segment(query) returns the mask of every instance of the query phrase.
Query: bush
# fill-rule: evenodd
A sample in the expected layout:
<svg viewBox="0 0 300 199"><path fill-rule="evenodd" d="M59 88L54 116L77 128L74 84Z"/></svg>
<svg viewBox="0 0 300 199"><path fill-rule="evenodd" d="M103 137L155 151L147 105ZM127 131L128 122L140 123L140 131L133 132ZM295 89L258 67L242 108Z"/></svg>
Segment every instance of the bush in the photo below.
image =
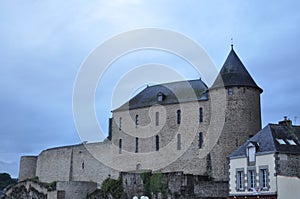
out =
<svg viewBox="0 0 300 199"><path fill-rule="evenodd" d="M114 199L121 199L126 198L126 195L122 186L122 179L120 178L117 180L109 178L107 178L107 179L103 181L101 188L101 193L102 197L107 198L108 198L110 194Z"/></svg>

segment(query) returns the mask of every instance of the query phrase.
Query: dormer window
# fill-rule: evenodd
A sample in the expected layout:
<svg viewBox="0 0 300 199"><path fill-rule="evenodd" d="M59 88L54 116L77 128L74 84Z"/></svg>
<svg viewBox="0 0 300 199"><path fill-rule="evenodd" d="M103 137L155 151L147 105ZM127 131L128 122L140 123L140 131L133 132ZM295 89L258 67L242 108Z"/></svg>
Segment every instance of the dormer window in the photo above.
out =
<svg viewBox="0 0 300 199"><path fill-rule="evenodd" d="M248 164L250 166L254 166L255 164L255 162L256 158L255 160L256 152L256 147L258 147L258 144L253 142L252 144L252 142L248 144L247 148L247 152Z"/></svg>
<svg viewBox="0 0 300 199"><path fill-rule="evenodd" d="M164 99L165 95L163 93L159 92L157 95L157 100L158 102L162 102Z"/></svg>

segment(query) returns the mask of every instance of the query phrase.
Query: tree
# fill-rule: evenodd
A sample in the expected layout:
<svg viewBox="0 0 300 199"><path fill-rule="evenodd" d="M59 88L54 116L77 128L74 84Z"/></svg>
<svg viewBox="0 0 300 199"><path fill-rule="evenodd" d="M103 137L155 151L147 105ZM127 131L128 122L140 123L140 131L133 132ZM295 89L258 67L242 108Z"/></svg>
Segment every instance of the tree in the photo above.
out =
<svg viewBox="0 0 300 199"><path fill-rule="evenodd" d="M2 190L9 185L17 183L16 182L16 181L12 179L10 175L7 173L0 173L0 190Z"/></svg>

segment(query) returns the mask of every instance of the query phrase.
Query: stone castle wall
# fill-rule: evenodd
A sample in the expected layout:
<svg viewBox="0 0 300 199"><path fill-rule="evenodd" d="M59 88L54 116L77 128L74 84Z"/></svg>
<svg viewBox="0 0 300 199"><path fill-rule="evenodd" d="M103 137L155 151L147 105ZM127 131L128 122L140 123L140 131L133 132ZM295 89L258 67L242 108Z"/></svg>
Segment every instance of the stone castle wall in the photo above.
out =
<svg viewBox="0 0 300 199"><path fill-rule="evenodd" d="M150 107L135 109L128 111L119 111L113 113L112 133L112 144L119 149L120 139L122 139L122 147L121 151L117 151L119 157L122 158L127 153L131 153L134 155L140 155L142 157L137 162L130 167L128 165L124 165L124 171L132 171L139 167L139 169L148 170L153 170L155 167L155 158L147 159L142 159L144 155L149 153L160 154L160 158L164 159L169 163L158 169L164 172L177 171L182 171L186 173L207 175L206 169L207 165L206 157L200 158L199 137L199 133L202 133L203 141L206 137L210 118L209 101L201 101L199 102L189 102L178 104L167 105L163 106L157 105ZM199 123L199 110L200 106L203 110L203 121ZM180 124L177 124L177 110L181 110L181 120ZM138 136L138 151L136 154L136 139ZM159 114L159 121L157 126L156 117L157 111ZM157 136L159 136L159 150L157 151ZM138 114L138 125L135 124L135 118ZM168 160L170 155L177 158L173 160ZM206 144L204 142L202 148L204 148ZM178 138L178 134L180 134L180 138ZM169 150L169 154L165 153ZM120 125L120 117L121 121L121 128Z"/></svg>
<svg viewBox="0 0 300 199"><path fill-rule="evenodd" d="M36 172L36 176L38 176L40 181L44 182L61 181L91 181L96 182L100 184L109 176L117 179L120 173L108 167L95 158L87 149L83 144L79 145L64 147L49 149L44 151L38 156ZM98 143L96 144L104 147L107 145L104 143ZM101 153L101 150L98 151Z"/></svg>

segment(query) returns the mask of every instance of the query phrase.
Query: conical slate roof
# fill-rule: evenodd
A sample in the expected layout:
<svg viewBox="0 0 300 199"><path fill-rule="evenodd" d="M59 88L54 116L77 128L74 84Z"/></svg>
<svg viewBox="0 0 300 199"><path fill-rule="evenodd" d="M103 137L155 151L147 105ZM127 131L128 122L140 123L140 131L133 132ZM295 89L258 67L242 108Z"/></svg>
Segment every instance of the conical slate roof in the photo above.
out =
<svg viewBox="0 0 300 199"><path fill-rule="evenodd" d="M260 92L264 91L259 87L257 85L237 55L232 47L230 52L223 66L214 83L210 89L225 87L240 86L244 86L256 88L260 90Z"/></svg>

